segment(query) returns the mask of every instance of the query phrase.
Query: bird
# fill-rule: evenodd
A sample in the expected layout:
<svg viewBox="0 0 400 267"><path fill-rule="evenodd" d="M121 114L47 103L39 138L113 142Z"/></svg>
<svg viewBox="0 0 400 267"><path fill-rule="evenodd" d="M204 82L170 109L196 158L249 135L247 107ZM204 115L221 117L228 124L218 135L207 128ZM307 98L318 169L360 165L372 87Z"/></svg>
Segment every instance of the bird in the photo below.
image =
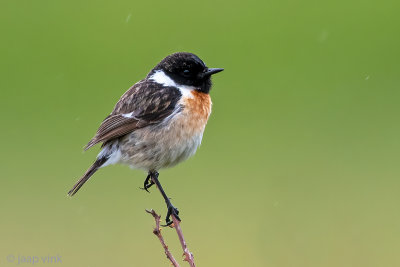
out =
<svg viewBox="0 0 400 267"><path fill-rule="evenodd" d="M159 170L172 167L194 155L201 143L204 131L211 112L212 103L210 96L210 92L212 85L211 76L224 70L223 68L208 68L204 62L195 54L187 52L178 52L167 56L163 59L147 74L146 78L134 84L122 95L112 111L102 122L94 136L84 148L85 151L101 142L101 149L94 162L68 193L69 197L75 195L78 191L89 179L100 168L115 164L122 164L127 165L134 169L139 169L148 172L142 189L147 190L155 183L162 195L167 206L166 225L172 225L171 215L180 221L179 210L173 206L159 182Z"/></svg>

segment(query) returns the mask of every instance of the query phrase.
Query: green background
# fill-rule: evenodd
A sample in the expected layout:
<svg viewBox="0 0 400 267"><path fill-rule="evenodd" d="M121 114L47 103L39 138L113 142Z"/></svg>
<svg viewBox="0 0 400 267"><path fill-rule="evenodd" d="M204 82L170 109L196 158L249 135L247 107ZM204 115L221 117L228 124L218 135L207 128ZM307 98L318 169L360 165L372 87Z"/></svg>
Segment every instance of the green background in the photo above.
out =
<svg viewBox="0 0 400 267"><path fill-rule="evenodd" d="M65 195L98 154L98 146L83 154L82 149L123 92L140 79L165 56L175 51L188 51L198 54L209 67L222 67L226 70L214 77L213 112L205 132L202 145L195 157L174 168L161 171L161 182L181 212L183 232L199 266L272 266L276 267L347 266L400 266L400 166L399 162L400 68L399 1L281 1L75 1L22 1L1 0L0 5L0 90L1 137L0 238L0 266L15 266L17 262L8 262L7 256L60 256L63 263L51 264L36 263L37 266L169 266L160 245L151 231L155 221L143 210L153 208L164 216L166 211L162 198L155 189L149 194L138 189L145 177L145 173L122 166L107 167L98 172L73 199ZM176 258L180 260L181 250L173 229L164 229L163 233Z"/></svg>

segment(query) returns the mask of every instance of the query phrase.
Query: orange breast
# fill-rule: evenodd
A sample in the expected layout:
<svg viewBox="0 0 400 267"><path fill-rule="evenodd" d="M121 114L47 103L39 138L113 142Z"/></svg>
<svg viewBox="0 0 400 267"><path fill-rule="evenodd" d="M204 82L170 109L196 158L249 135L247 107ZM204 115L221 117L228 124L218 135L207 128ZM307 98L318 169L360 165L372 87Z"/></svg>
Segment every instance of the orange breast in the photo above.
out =
<svg viewBox="0 0 400 267"><path fill-rule="evenodd" d="M187 119L186 123L194 132L203 131L206 124L210 115L212 103L209 94L207 94L193 90L191 92L194 98L188 98L184 99L184 106L185 104L184 112L186 116L187 114Z"/></svg>

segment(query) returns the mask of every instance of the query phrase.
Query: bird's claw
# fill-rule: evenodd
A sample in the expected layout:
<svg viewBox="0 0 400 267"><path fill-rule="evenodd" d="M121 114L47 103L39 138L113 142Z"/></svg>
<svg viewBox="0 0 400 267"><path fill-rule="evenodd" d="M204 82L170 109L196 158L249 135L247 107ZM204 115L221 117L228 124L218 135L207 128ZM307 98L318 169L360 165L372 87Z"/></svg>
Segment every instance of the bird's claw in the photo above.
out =
<svg viewBox="0 0 400 267"><path fill-rule="evenodd" d="M182 221L181 220L178 215L179 215L179 210L176 208L171 204L168 205L168 210L166 218L166 224L161 226L165 227L170 226L173 222L170 218L172 214L178 221Z"/></svg>
<svg viewBox="0 0 400 267"><path fill-rule="evenodd" d="M149 193L150 193L148 189L153 185L154 185L154 183L151 178L150 173L146 178L144 182L144 187L142 188L143 187L138 187L143 190L144 190Z"/></svg>

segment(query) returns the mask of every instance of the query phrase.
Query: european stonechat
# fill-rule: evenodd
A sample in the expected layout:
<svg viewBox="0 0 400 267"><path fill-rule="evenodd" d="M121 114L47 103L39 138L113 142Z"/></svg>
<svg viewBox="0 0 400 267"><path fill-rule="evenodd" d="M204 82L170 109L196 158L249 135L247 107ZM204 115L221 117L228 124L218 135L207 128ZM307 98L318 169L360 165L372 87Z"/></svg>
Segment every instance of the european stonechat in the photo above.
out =
<svg viewBox="0 0 400 267"><path fill-rule="evenodd" d="M101 142L101 150L93 164L67 194L73 196L99 168L118 163L125 164L137 169L142 169L148 172L143 189L147 191L155 183L159 188L165 200L168 210L166 220L167 226L173 222L169 219L172 214L179 220L178 211L171 203L161 186L158 179L160 169L174 166L194 155L201 142L205 127L211 112L211 99L209 93L212 85L210 76L223 70L219 68L208 68L200 58L191 53L179 52L166 57L150 71L146 78L138 82L125 92L115 106L111 114L104 119L95 135L84 148L86 150Z"/></svg>

